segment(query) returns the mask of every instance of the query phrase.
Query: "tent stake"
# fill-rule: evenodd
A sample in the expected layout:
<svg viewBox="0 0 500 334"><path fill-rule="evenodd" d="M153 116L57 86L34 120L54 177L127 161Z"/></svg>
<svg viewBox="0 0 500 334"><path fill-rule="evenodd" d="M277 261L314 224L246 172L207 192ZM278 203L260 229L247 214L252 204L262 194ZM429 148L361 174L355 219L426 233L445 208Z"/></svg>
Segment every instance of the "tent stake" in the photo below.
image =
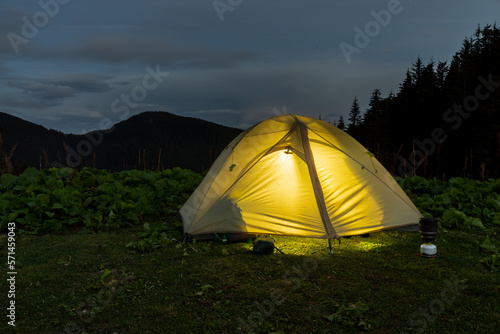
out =
<svg viewBox="0 0 500 334"><path fill-rule="evenodd" d="M333 255L333 252L331 243L331 239L329 238L328 237L328 242L329 246L330 254Z"/></svg>

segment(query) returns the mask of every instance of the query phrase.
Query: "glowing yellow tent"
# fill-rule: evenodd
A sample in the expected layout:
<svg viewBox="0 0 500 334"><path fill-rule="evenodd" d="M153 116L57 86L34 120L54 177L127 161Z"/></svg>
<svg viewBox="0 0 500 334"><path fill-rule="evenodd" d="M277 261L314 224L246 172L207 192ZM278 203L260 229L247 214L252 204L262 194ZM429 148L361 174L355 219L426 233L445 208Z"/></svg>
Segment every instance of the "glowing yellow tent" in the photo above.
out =
<svg viewBox="0 0 500 334"><path fill-rule="evenodd" d="M217 159L199 186L180 210L183 221L184 232L192 236L217 233L244 233L284 235L333 239L348 236L362 234L409 225L417 224L422 215L389 173L364 147L342 130L320 120L293 115L283 115L270 118L244 131L230 143Z"/></svg>

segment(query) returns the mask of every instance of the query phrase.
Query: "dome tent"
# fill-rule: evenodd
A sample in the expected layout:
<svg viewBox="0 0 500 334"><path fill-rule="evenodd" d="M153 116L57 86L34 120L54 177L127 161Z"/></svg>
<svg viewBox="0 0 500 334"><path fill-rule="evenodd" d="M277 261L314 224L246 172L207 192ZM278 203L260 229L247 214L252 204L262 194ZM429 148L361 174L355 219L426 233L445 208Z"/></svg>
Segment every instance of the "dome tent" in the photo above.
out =
<svg viewBox="0 0 500 334"><path fill-rule="evenodd" d="M374 232L404 226L417 224L422 215L386 169L358 142L342 130L320 120L294 115L282 115L270 118L244 131L229 144L216 160L201 183L180 210L185 234L193 236L218 233L237 233L282 235L331 239Z"/></svg>

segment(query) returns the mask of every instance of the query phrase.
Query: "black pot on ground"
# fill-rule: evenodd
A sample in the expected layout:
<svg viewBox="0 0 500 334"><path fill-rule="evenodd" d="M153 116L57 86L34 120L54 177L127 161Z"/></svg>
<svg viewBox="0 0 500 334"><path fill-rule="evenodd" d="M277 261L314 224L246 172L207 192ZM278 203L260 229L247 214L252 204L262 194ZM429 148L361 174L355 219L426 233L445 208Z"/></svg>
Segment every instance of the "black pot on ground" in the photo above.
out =
<svg viewBox="0 0 500 334"><path fill-rule="evenodd" d="M430 243L434 241L436 237L436 235L438 231L438 223L436 218L420 218L419 221L419 230L422 237L423 238L425 243Z"/></svg>

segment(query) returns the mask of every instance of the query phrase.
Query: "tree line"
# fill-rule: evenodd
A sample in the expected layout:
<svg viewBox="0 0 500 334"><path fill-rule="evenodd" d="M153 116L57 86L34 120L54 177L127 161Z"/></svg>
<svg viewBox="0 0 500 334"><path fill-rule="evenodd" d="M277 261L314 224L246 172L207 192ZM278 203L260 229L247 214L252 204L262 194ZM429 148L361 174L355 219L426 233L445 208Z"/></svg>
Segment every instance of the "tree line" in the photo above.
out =
<svg viewBox="0 0 500 334"><path fill-rule="evenodd" d="M368 108L362 113L356 96L354 98L347 122L341 117L336 125L346 131L372 152L393 174L445 178L459 176L482 179L498 178L500 173L500 30L497 24L478 27L473 36L465 38L459 51L455 53L450 62L430 60L426 62L419 56L407 71L403 81L396 93L391 92L384 97L380 89L374 89L371 95Z"/></svg>

